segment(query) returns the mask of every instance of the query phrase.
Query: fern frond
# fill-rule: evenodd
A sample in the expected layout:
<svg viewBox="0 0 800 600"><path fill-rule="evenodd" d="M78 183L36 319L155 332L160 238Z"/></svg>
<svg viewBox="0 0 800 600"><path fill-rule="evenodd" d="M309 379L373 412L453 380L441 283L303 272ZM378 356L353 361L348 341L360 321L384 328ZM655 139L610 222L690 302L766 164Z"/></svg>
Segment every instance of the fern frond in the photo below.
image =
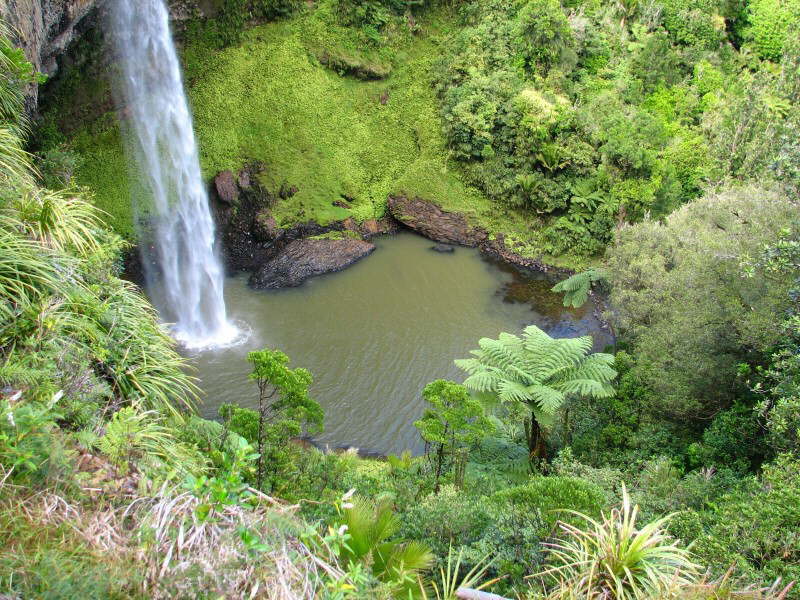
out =
<svg viewBox="0 0 800 600"><path fill-rule="evenodd" d="M548 386L539 385L531 386L528 390L529 396L536 404L539 410L547 414L554 414L561 406L565 400L565 396L563 392Z"/></svg>
<svg viewBox="0 0 800 600"><path fill-rule="evenodd" d="M607 275L604 271L597 269L590 269L583 272L577 273L555 285L551 290L556 293L564 293L563 305L567 307L580 308L588 299L589 293L593 284L607 279Z"/></svg>
<svg viewBox="0 0 800 600"><path fill-rule="evenodd" d="M484 356L484 361L504 370L508 365L517 363L520 357L520 352L522 348L521 344L516 336L510 336L510 334L505 334L504 339L495 340L488 338L483 338L479 340L479 344ZM509 337L514 339L510 341Z"/></svg>
<svg viewBox="0 0 800 600"><path fill-rule="evenodd" d="M614 388L608 384L602 383L592 379L570 379L557 387L566 394L588 397L599 398L614 396Z"/></svg>
<svg viewBox="0 0 800 600"><path fill-rule="evenodd" d="M515 381L504 380L500 382L497 387L498 396L502 402L520 402L524 403L530 401L530 394L527 386Z"/></svg>
<svg viewBox="0 0 800 600"><path fill-rule="evenodd" d="M466 359L458 359L454 361L455 365L459 368L465 371L470 374L472 374L483 368L483 366L480 360L476 358L470 358Z"/></svg>
<svg viewBox="0 0 800 600"><path fill-rule="evenodd" d="M476 371L465 380L462 384L470 390L481 393L484 392L491 392L495 391L498 384L502 379L496 372L484 366L483 369Z"/></svg>

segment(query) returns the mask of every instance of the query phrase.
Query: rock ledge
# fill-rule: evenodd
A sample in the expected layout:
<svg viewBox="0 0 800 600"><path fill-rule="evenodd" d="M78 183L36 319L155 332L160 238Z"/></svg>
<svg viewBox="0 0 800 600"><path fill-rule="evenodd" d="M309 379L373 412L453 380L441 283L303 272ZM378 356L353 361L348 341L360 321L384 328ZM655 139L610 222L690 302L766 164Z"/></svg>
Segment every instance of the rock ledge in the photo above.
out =
<svg viewBox="0 0 800 600"><path fill-rule="evenodd" d="M354 239L299 239L291 242L273 258L259 268L249 279L249 285L257 289L276 289L299 286L306 280L312 277L341 270L351 265L375 250L374 244L366 241Z"/></svg>

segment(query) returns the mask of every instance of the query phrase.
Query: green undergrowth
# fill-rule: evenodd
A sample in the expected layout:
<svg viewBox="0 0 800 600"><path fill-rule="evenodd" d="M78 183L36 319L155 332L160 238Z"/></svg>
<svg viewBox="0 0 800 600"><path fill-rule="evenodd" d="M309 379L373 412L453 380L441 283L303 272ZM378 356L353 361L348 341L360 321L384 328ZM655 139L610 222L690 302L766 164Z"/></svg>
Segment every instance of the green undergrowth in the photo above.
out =
<svg viewBox="0 0 800 600"><path fill-rule="evenodd" d="M200 144L202 165L207 174L240 167L246 160L257 159L267 164L263 183L271 190L286 184L299 188L298 194L276 206L275 215L281 225L311 220L325 224L351 216L359 220L383 216L388 194L419 195L447 207L479 209L484 200L448 171L447 157L430 74L432 60L437 54L439 16L432 19L427 31L414 38L407 32L395 31L390 43L370 53L360 49L357 31L332 25L326 2L317 9L290 21L273 23L248 30L241 45L218 52L210 50L199 36L186 49L187 77ZM368 82L322 66L318 56L346 56L355 64L394 64L390 77ZM351 207L334 206L334 201Z"/></svg>
<svg viewBox="0 0 800 600"><path fill-rule="evenodd" d="M122 149L122 141L118 127L111 119L112 115L107 115L106 119L78 132L73 142L76 149L82 158L76 172L77 180L94 192L94 204L105 212L105 223L127 239L133 239L135 235L134 226L134 217L129 186L129 172Z"/></svg>
<svg viewBox="0 0 800 600"><path fill-rule="evenodd" d="M281 227L312 220L324 225L351 217L359 222L384 216L389 195L419 196L448 210L464 213L471 222L488 230L493 236L502 233L508 245L523 255L539 257L539 218L494 205L479 191L464 182L458 167L450 161L432 78L432 69L444 39L451 33L457 18L444 7L426 12L413 33L407 26L393 25L380 46L365 42L359 30L338 25L331 3L326 0L292 18L251 28L244 33L240 45L220 50L211 42L209 29L198 23L187 31L183 57L187 88L194 116L203 173L209 179L223 169L239 170L246 162L259 161L265 165L261 184L276 193L283 185L297 187L297 194L274 205L273 214ZM88 122L70 134L70 144L82 159L76 170L77 181L95 191L95 203L108 214L108 224L128 239L134 236L128 174L116 119L112 112ZM363 80L340 64L371 73L390 73L383 79ZM573 258L545 258L548 262L577 266ZM49 108L51 115L61 110L56 101Z"/></svg>

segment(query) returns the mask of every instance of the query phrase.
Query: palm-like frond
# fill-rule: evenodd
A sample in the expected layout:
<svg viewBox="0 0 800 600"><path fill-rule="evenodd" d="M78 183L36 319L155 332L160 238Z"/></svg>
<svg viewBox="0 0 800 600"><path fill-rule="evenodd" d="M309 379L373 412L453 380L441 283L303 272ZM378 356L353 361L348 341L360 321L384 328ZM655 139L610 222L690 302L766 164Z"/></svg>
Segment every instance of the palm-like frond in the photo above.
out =
<svg viewBox="0 0 800 600"><path fill-rule="evenodd" d="M390 579L401 580L407 574L415 573L428 568L433 563L434 557L428 546L419 542L412 541L407 543L389 542L377 547L374 558L374 567L377 572L386 574Z"/></svg>
<svg viewBox="0 0 800 600"><path fill-rule="evenodd" d="M4 211L25 236L38 241L51 248L66 252L73 250L83 257L99 250L100 245L98 232L102 229L100 217L101 213L96 207L69 190L54 191L31 187L18 194Z"/></svg>
<svg viewBox="0 0 800 600"><path fill-rule="evenodd" d="M387 541L399 530L399 519L392 509L391 503L388 497L372 500L354 495L342 516L342 524L346 526L349 538L341 556L345 563L364 562L371 565L373 574L380 580L394 586L394 595L399 598L415 597L420 592L414 578L418 572L429 567L434 558L429 548L423 544L416 542Z"/></svg>
<svg viewBox="0 0 800 600"><path fill-rule="evenodd" d="M349 548L345 553L344 559L348 561L360 560L366 556L395 533L399 527L399 520L392 510L390 503L384 499L375 501L359 496L354 496L350 502L351 506L344 510L343 518L343 524L347 526L347 530L350 536L348 543Z"/></svg>
<svg viewBox="0 0 800 600"><path fill-rule="evenodd" d="M480 349L472 352L475 358L456 360L455 364L469 373L463 384L474 393L493 393L501 402L526 403L538 415L554 415L569 395L596 397L605 397L615 393L611 383L616 376L613 366L614 357L607 354L591 353L592 340L591 336L557 339L552 337L534 325L525 328L522 337L502 332L497 340L484 338L479 341Z"/></svg>

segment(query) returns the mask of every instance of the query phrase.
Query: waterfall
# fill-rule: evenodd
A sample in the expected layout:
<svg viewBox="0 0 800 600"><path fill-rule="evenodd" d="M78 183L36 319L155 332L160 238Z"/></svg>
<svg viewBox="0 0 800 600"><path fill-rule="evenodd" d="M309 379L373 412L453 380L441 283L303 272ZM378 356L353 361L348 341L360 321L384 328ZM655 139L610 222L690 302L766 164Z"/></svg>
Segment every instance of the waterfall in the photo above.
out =
<svg viewBox="0 0 800 600"><path fill-rule="evenodd" d="M169 14L164 0L112 0L110 16L119 69L118 99L122 110L122 126L130 163L134 206L139 226L140 241L151 298L165 321L173 323L173 336L188 347L198 348L228 343L236 336L237 330L227 319L223 293L224 272L215 247L215 231L202 178L191 116L184 90L181 71L169 25Z"/></svg>

